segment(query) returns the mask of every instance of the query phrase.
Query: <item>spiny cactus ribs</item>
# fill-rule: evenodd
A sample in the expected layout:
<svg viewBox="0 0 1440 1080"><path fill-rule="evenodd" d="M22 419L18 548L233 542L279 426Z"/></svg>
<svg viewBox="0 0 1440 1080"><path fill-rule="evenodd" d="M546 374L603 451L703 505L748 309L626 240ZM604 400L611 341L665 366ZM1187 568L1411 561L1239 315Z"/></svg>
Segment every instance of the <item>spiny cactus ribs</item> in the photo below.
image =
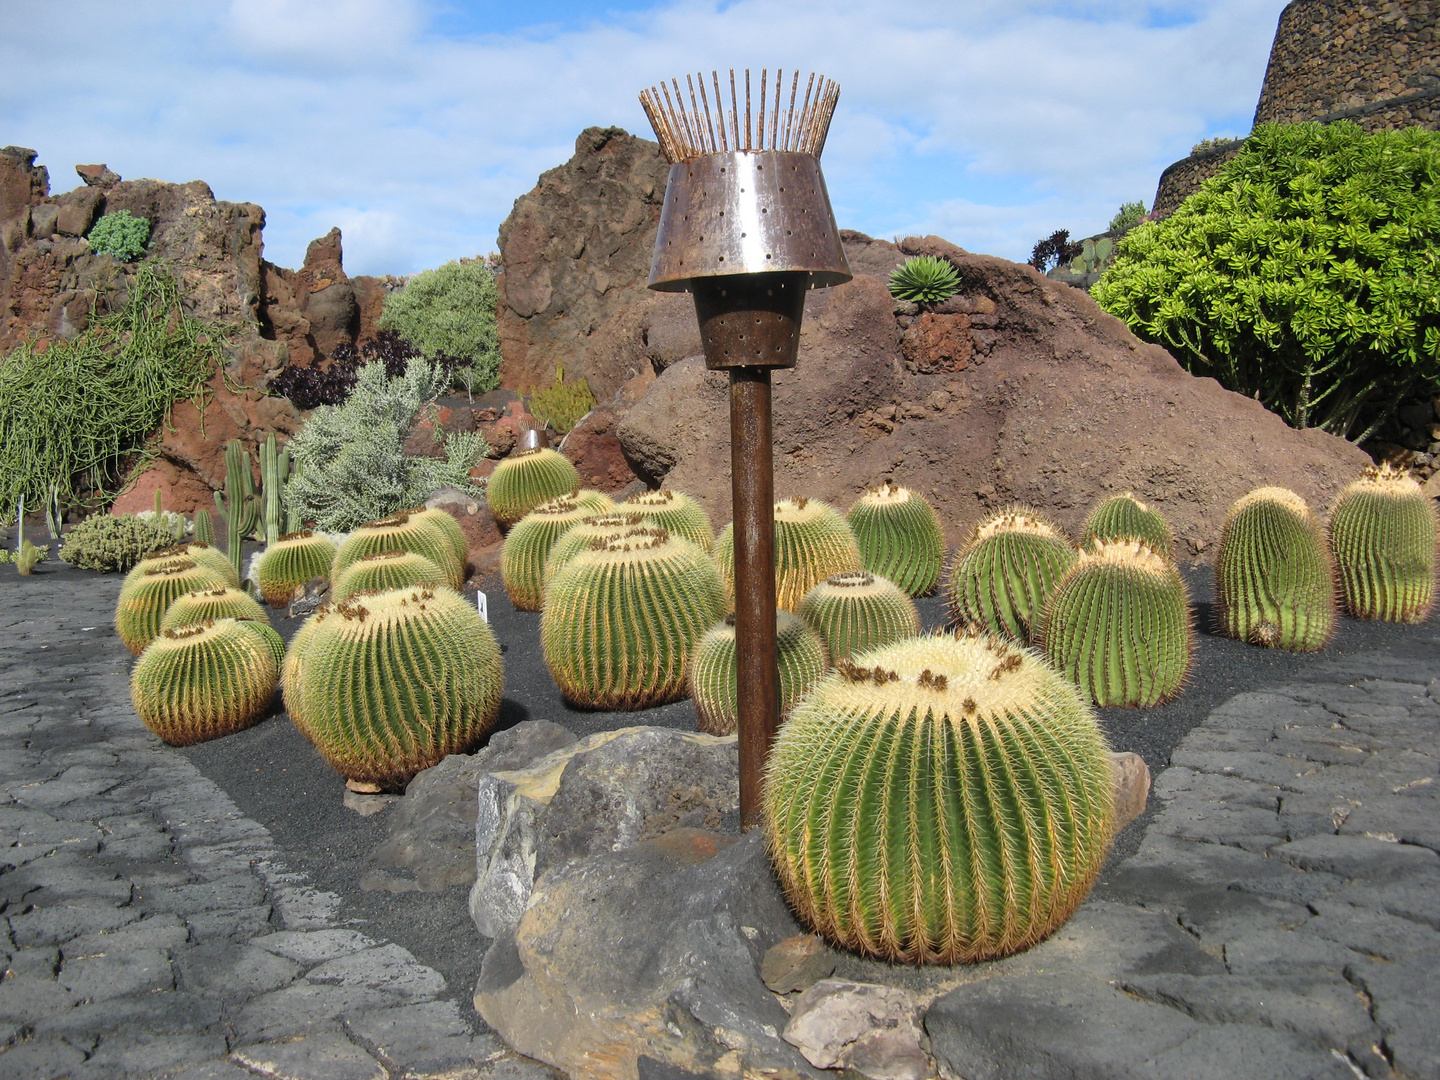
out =
<svg viewBox="0 0 1440 1080"><path fill-rule="evenodd" d="M315 578L329 578L337 550L329 539L310 530L300 530L279 537L262 555L256 570L257 586L268 604L277 609L284 607L290 601L298 587Z"/></svg>
<svg viewBox="0 0 1440 1080"><path fill-rule="evenodd" d="M829 577L810 590L799 605L798 615L819 633L831 657L835 661L918 634L920 629L919 613L913 601L893 582L865 571L850 571Z"/></svg>
<svg viewBox="0 0 1440 1080"><path fill-rule="evenodd" d="M1434 606L1440 526L1435 504L1406 470L1383 465L1366 469L1362 478L1349 486L1336 501L1330 519L1329 538L1348 610L1357 618L1409 623L1423 622Z"/></svg>
<svg viewBox="0 0 1440 1080"><path fill-rule="evenodd" d="M716 735L728 735L736 732L738 724L738 664L734 613L703 636L695 648L688 678L688 688L698 714L698 730ZM777 614L777 662L779 677L779 710L782 723L802 696L810 690L827 669L827 652L819 634L794 615L780 610Z"/></svg>
<svg viewBox="0 0 1440 1080"><path fill-rule="evenodd" d="M980 522L952 565L946 588L950 619L957 625L975 625L1022 644L1030 640L1030 624L1039 614L1051 589L1075 561L1076 551L1055 525L1027 506L1012 506Z"/></svg>
<svg viewBox="0 0 1440 1080"><path fill-rule="evenodd" d="M776 602L779 609L794 611L811 588L833 574L862 570L859 549L850 526L833 508L819 500L796 497L776 502L774 509L774 533ZM729 604L733 605L734 581L734 542L732 522L722 532L716 543L715 558L721 570Z"/></svg>
<svg viewBox="0 0 1440 1080"><path fill-rule="evenodd" d="M1168 559L1172 557L1173 533L1162 515L1135 497L1132 491L1106 499L1095 506L1087 517L1081 531L1082 538L1110 541L1130 539L1143 541L1152 551Z"/></svg>
<svg viewBox="0 0 1440 1080"><path fill-rule="evenodd" d="M623 512L631 512L643 515L649 523L666 529L671 533L695 544L708 554L714 551L715 537L709 517L698 503L683 493L669 489L659 489L640 493L629 498L618 508Z"/></svg>
<svg viewBox="0 0 1440 1080"><path fill-rule="evenodd" d="M162 618L161 630L172 630L188 625L226 618L257 621L268 626L268 619L263 608L248 594L236 588L221 587L213 589L192 591L179 596L170 603Z"/></svg>
<svg viewBox="0 0 1440 1080"><path fill-rule="evenodd" d="M487 488L487 501L497 522L507 527L517 521L541 502L577 490L580 485L579 474L573 465L556 451L546 448L534 448L515 453L501 461L494 470Z"/></svg>
<svg viewBox="0 0 1440 1080"><path fill-rule="evenodd" d="M968 632L911 639L873 651L857 662L843 662L800 703L780 731L767 768L764 797L766 838L784 891L801 920L840 946L889 960L950 964L996 958L1027 948L1059 927L1083 900L1104 864L1111 834L1113 798L1108 750L1093 713L1073 687L1034 655L989 634Z"/></svg>
<svg viewBox="0 0 1440 1080"><path fill-rule="evenodd" d="M547 559L557 541L573 527L602 513L613 505L610 499L599 492L577 491L539 504L514 525L504 541L501 560L502 580L512 604L519 610L540 611L543 603Z"/></svg>
<svg viewBox="0 0 1440 1080"><path fill-rule="evenodd" d="M446 586L446 575L429 559L411 552L393 549L361 557L345 569L332 587L332 598L336 603L362 593L388 591L392 589Z"/></svg>
<svg viewBox="0 0 1440 1080"><path fill-rule="evenodd" d="M137 579L150 570L176 559L187 559L218 573L233 587L238 588L240 582L227 556L209 544L199 541L171 546L157 550L142 560L127 574L122 587Z"/></svg>
<svg viewBox="0 0 1440 1080"><path fill-rule="evenodd" d="M445 575L446 584L457 590L463 586L465 573L463 560L456 558L454 546L433 521L401 512L386 518L365 524L351 533L336 553L329 579L335 583L347 567L363 556L398 549L421 555L436 565Z"/></svg>
<svg viewBox="0 0 1440 1080"><path fill-rule="evenodd" d="M912 597L929 593L938 581L945 550L943 533L937 516L927 501L909 489L886 482L878 487L871 487L850 509L846 517L855 535L865 569L889 579Z"/></svg>
<svg viewBox="0 0 1440 1080"><path fill-rule="evenodd" d="M171 602L187 592L224 588L228 583L221 574L188 558L171 557L130 578L122 585L117 602L115 623L118 636L132 653L138 655L160 632L162 619Z"/></svg>

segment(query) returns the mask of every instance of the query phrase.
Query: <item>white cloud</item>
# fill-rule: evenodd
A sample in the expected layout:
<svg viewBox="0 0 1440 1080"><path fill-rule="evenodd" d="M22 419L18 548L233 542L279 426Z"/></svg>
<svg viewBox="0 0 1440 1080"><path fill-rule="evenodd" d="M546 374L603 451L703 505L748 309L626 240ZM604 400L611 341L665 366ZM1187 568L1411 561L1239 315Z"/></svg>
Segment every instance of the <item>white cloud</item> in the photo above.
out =
<svg viewBox="0 0 1440 1080"><path fill-rule="evenodd" d="M1079 235L1102 229L1121 201L1152 196L1160 171L1206 134L1244 132L1254 108L1282 0L1090 0L919 0L903 5L847 0L675 0L644 11L608 13L602 0L579 28L445 37L434 29L442 0L202 0L190 3L0 0L0 140L34 146L62 191L76 162L105 161L123 175L208 180L220 198L258 202L268 211L267 257L297 266L309 240L340 224L351 273L404 273L493 249L498 224L543 170L565 161L583 126L615 124L649 135L635 93L659 79L701 69L774 65L818 70L840 81L843 93L825 156L826 174L841 224L886 236L898 231L937 232L968 248L1023 259L1036 239L1062 226Z"/></svg>

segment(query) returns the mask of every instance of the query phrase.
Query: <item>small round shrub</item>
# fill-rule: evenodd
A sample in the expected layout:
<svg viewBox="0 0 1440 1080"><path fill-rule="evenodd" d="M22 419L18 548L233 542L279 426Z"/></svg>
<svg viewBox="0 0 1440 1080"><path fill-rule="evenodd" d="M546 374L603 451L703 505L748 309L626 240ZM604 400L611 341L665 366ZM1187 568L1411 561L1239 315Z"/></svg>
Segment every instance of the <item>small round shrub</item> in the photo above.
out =
<svg viewBox="0 0 1440 1080"><path fill-rule="evenodd" d="M96 254L110 254L124 262L134 261L143 254L148 244L150 235L150 223L146 218L134 216L128 210L119 210L102 216L91 229L88 238L92 252Z"/></svg>
<svg viewBox="0 0 1440 1080"><path fill-rule="evenodd" d="M482 259L450 262L414 276L403 289L386 295L380 328L395 330L432 360L441 355L471 362L473 391L484 393L498 386L500 355L495 320L498 293L492 273Z"/></svg>
<svg viewBox="0 0 1440 1080"><path fill-rule="evenodd" d="M960 289L960 279L955 267L946 260L932 256L917 256L911 258L891 273L889 287L892 295L898 299L918 303L938 303L956 295Z"/></svg>
<svg viewBox="0 0 1440 1080"><path fill-rule="evenodd" d="M127 572L153 551L173 545L174 537L167 529L130 515L96 514L68 531L59 558L77 567L105 572Z"/></svg>

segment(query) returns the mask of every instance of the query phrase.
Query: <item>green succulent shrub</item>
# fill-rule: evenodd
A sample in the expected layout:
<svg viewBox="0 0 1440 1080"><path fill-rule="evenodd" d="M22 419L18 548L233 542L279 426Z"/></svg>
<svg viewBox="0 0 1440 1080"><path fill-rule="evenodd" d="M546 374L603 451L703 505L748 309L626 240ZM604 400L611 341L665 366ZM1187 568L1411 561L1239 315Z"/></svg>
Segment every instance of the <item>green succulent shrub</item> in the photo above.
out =
<svg viewBox="0 0 1440 1080"><path fill-rule="evenodd" d="M1017 505L993 515L978 524L952 564L945 588L950 620L959 626L973 625L1020 644L1029 642L1032 619L1038 616L1051 589L1076 560L1076 551L1056 526L1031 508Z"/></svg>
<svg viewBox="0 0 1440 1080"><path fill-rule="evenodd" d="M564 565L546 586L541 624L541 642L545 660L565 699L585 708L639 709L683 698L691 651L707 629L724 617L724 593L715 565L698 547L657 527L634 528L622 536L599 539Z"/></svg>
<svg viewBox="0 0 1440 1080"><path fill-rule="evenodd" d="M1097 539L1109 541L1125 539L1138 539L1144 541L1151 550L1168 559L1173 555L1173 532L1162 515L1137 498L1131 491L1102 500L1092 508L1082 527L1081 535L1084 540Z"/></svg>
<svg viewBox="0 0 1440 1080"><path fill-rule="evenodd" d="M1051 591L1032 631L1035 646L1055 669L1075 683L1086 697L1100 706L1155 706L1178 695L1192 663L1193 637L1188 593L1174 564L1138 539L1097 540L1081 551L1078 560Z"/></svg>
<svg viewBox="0 0 1440 1080"><path fill-rule="evenodd" d="M1336 501L1330 516L1329 540L1348 611L1357 618L1412 623L1424 622L1434 605L1440 524L1435 503L1407 471L1385 465L1367 468L1362 479L1348 486Z"/></svg>
<svg viewBox="0 0 1440 1080"><path fill-rule="evenodd" d="M109 254L125 262L131 262L142 256L149 242L151 228L149 220L122 209L103 215L93 225L88 236L91 251L96 254Z"/></svg>
<svg viewBox="0 0 1440 1080"><path fill-rule="evenodd" d="M502 526L512 525L542 502L577 490L580 485L579 475L573 464L553 449L537 447L515 453L499 462L490 478L487 490L491 512Z"/></svg>
<svg viewBox="0 0 1440 1080"><path fill-rule="evenodd" d="M168 531L130 515L97 514L88 518L68 531L59 553L60 559L77 567L105 572L123 572L131 569L146 556L159 549L173 544L174 538Z"/></svg>
<svg viewBox="0 0 1440 1080"><path fill-rule="evenodd" d="M92 316L86 330L70 341L55 337L41 350L38 341L24 341L0 361L0 506L13 508L23 496L28 505L39 506L52 497L91 508L105 503L126 475L138 472L158 451L145 443L165 421L174 402L190 397L199 411L205 404L208 380L215 374L221 355L221 334L184 313L176 280L150 264L142 264L126 282L128 301L122 310Z"/></svg>
<svg viewBox="0 0 1440 1080"><path fill-rule="evenodd" d="M493 275L481 258L448 262L438 268L421 272L410 279L404 288L387 294L378 327L394 330L431 360L447 357L469 362L473 390L486 392L498 386L500 355L495 318L498 295Z"/></svg>
<svg viewBox="0 0 1440 1080"><path fill-rule="evenodd" d="M1032 653L986 634L971 633L914 638L865 654L859 666L845 661L815 687L780 730L766 768L762 800L769 851L785 894L800 920L839 946L892 961L950 964L993 959L1025 949L1050 934L1078 908L1104 865L1112 834L1113 796L1109 751L1094 714L1075 688Z"/></svg>
<svg viewBox="0 0 1440 1080"><path fill-rule="evenodd" d="M331 589L331 596L336 603L363 593L388 591L403 588L438 587L447 585L445 574L430 560L413 552L396 549L392 549L364 556L351 563L338 576Z"/></svg>
<svg viewBox="0 0 1440 1080"><path fill-rule="evenodd" d="M501 577L510 601L518 610L541 611L543 604L547 559L556 542L573 526L595 516L596 510L592 500L580 501L581 491L541 502L513 526L503 542L501 558ZM590 492L603 498L607 505L610 499L598 492Z"/></svg>
<svg viewBox="0 0 1440 1080"><path fill-rule="evenodd" d="M217 738L252 726L266 716L275 694L284 642L267 623L226 618L164 630L144 651L131 672L131 700L143 724L169 745L185 746Z"/></svg>
<svg viewBox="0 0 1440 1080"><path fill-rule="evenodd" d="M315 578L329 578L337 549L328 538L308 529L283 535L262 553L256 568L256 586L268 604L275 609L286 607L298 587Z"/></svg>
<svg viewBox="0 0 1440 1080"><path fill-rule="evenodd" d="M1140 223L1141 218L1145 216L1147 211L1143 201L1123 202L1117 213L1110 221L1107 231L1111 233L1120 234L1128 231Z"/></svg>
<svg viewBox="0 0 1440 1080"><path fill-rule="evenodd" d="M797 613L802 620L818 632L832 661L838 662L860 653L917 635L920 631L920 617L914 601L891 580L865 571L849 571L832 576L814 586L801 601Z"/></svg>
<svg viewBox="0 0 1440 1080"><path fill-rule="evenodd" d="M292 642L281 672L286 704L294 724L347 781L398 791L420 770L433 766L449 754L469 752L491 731L498 716L503 688L503 667L498 640L472 604L448 588L409 588L362 595L322 607L307 622Z"/></svg>
<svg viewBox="0 0 1440 1080"><path fill-rule="evenodd" d="M782 610L795 611L807 593L818 583L835 574L862 569L859 547L849 525L834 508L819 500L796 497L778 501L774 508L774 533L776 604ZM733 607L735 582L733 521L721 533L717 540L714 555L722 574L729 606Z"/></svg>
<svg viewBox="0 0 1440 1080"><path fill-rule="evenodd" d="M1238 146L1245 141L1242 137L1218 136L1203 139L1192 146L1191 155L1226 149Z"/></svg>
<svg viewBox="0 0 1440 1080"><path fill-rule="evenodd" d="M695 646L687 679L688 690L697 707L697 730L719 736L736 734L738 723L738 669L735 615L731 614L706 633ZM796 704L825 673L828 667L828 656L823 642L816 631L792 613L779 610L776 614L777 659L779 682L779 714L782 724Z"/></svg>
<svg viewBox="0 0 1440 1080"><path fill-rule="evenodd" d="M1167 219L1135 228L1121 241L1114 264L1092 291L1098 303L1145 340L1165 345L1192 374L1214 377L1226 388L1255 398L1297 428L1317 427L1361 443L1380 427L1403 399L1440 389L1440 269L1432 255L1440 240L1440 133L1419 128L1369 132L1348 121L1258 126L1235 156Z"/></svg>
<svg viewBox="0 0 1440 1080"><path fill-rule="evenodd" d="M297 470L284 487L284 506L293 519L325 532L343 532L425 501L439 487L452 486L479 500L484 491L470 479L469 472L489 451L479 433L456 433L443 436L444 459L407 455L402 448L418 421L446 387L448 378L443 370L420 359L411 359L401 376L389 377L383 364L371 363L360 368L353 391L340 405L317 407L286 447Z"/></svg>
<svg viewBox="0 0 1440 1080"><path fill-rule="evenodd" d="M147 570L123 584L117 599L115 622L117 634L132 654L138 655L160 632L162 619L171 602L187 592L223 588L228 585L226 579L215 571L186 558L176 558Z"/></svg>
<svg viewBox="0 0 1440 1080"><path fill-rule="evenodd" d="M1227 636L1259 645L1297 652L1319 651L1335 631L1336 603L1333 567L1319 528L1303 498L1286 488L1264 487L1248 493L1231 506L1222 529L1215 571L1219 629Z"/></svg>
<svg viewBox="0 0 1440 1080"><path fill-rule="evenodd" d="M864 569L893 581L911 597L930 593L938 581L945 554L944 537L938 518L929 503L916 492L887 482L876 488L870 488L852 506L845 517L855 535Z"/></svg>
<svg viewBox="0 0 1440 1080"><path fill-rule="evenodd" d="M160 624L161 631L222 619L251 620L269 625L268 618L263 608L247 593L235 587L225 586L220 588L196 590L179 595L168 605Z"/></svg>
<svg viewBox="0 0 1440 1080"><path fill-rule="evenodd" d="M642 515L648 523L663 528L695 544L707 553L714 552L715 538L712 524L708 514L697 502L682 492L664 488L639 493L628 498L616 511L624 513L636 513Z"/></svg>
<svg viewBox="0 0 1440 1080"><path fill-rule="evenodd" d="M892 295L898 300L927 304L939 303L952 297L960 291L961 280L957 270L948 260L933 256L916 256L908 259L891 273L889 280L889 288Z"/></svg>
<svg viewBox="0 0 1440 1080"><path fill-rule="evenodd" d="M392 550L410 551L429 560L444 574L446 584L457 590L462 586L465 577L463 564L456 558L454 549L448 538L433 521L403 512L364 525L351 532L336 551L329 577L332 582L337 582L347 567L362 557Z"/></svg>
<svg viewBox="0 0 1440 1080"><path fill-rule="evenodd" d="M530 410L535 417L561 434L568 434L581 419L593 409L596 402L586 379L582 378L568 383L564 381L563 365L557 364L555 379L550 386L535 391L530 400Z"/></svg>

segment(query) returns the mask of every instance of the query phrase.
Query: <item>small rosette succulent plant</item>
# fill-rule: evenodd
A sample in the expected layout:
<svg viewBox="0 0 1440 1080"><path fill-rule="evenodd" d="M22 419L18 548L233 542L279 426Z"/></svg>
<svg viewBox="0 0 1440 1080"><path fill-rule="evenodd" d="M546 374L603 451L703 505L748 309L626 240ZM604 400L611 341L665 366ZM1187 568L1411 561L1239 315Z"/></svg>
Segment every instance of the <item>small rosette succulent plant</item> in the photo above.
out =
<svg viewBox="0 0 1440 1080"><path fill-rule="evenodd" d="M908 259L893 271L889 279L889 290L896 299L923 304L939 303L954 296L960 291L961 281L957 270L949 261L933 256L916 256Z"/></svg>

